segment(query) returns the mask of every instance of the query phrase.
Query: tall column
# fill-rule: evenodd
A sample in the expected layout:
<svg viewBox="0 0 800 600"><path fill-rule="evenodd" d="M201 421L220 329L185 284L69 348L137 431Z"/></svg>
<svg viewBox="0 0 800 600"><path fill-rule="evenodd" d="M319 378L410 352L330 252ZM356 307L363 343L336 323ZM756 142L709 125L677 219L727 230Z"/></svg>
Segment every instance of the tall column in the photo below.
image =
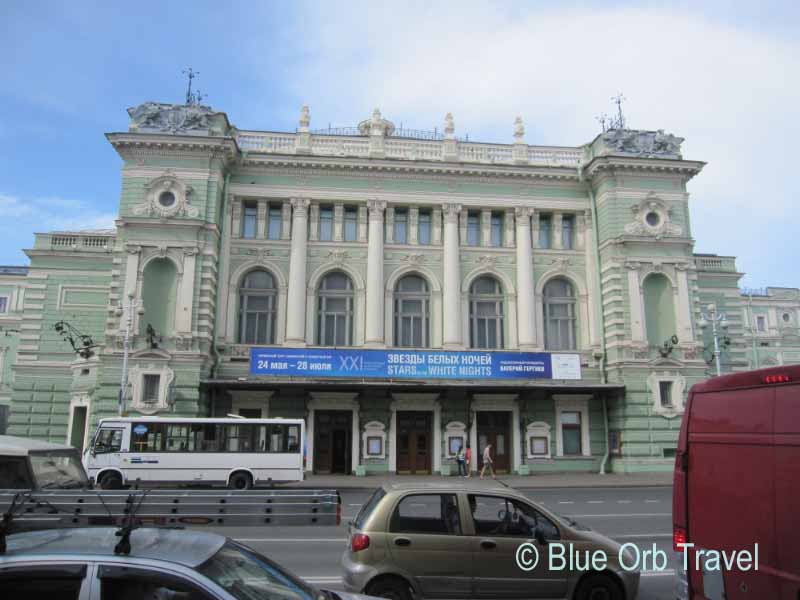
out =
<svg viewBox="0 0 800 600"><path fill-rule="evenodd" d="M561 249L563 246L562 242L563 240L563 214L560 212L554 212L551 221L552 229L551 231L552 249Z"/></svg>
<svg viewBox="0 0 800 600"><path fill-rule="evenodd" d="M365 344L372 346L384 346L384 242L383 235L384 229L383 215L386 208L386 202L378 200L368 200L368 223L369 229L368 238L366 312Z"/></svg>
<svg viewBox="0 0 800 600"><path fill-rule="evenodd" d="M520 350L532 350L536 345L534 284L533 277L533 257L531 239L531 217L534 209L528 207L516 207L516 264L518 341Z"/></svg>
<svg viewBox="0 0 800 600"><path fill-rule="evenodd" d="M443 265L443 304L444 310L443 345L444 349L456 349L462 347L461 314L461 297L460 288L461 284L459 250L459 215L461 208L459 204L448 203L443 206L444 226Z"/></svg>
<svg viewBox="0 0 800 600"><path fill-rule="evenodd" d="M678 312L677 334L680 342L686 344L690 343L694 341L691 318L692 308L689 291L688 270L689 266L685 263L679 263L675 265L677 284L677 314Z"/></svg>
<svg viewBox="0 0 800 600"><path fill-rule="evenodd" d="M291 203L293 209L287 307L287 318L285 344L290 345L305 345L306 293L307 243L307 225L309 200L302 198L292 198Z"/></svg>
<svg viewBox="0 0 800 600"><path fill-rule="evenodd" d="M265 234L266 228L267 214L268 208L266 200L261 199L257 201L257 231L256 235L257 239L263 239L267 236Z"/></svg>
<svg viewBox="0 0 800 600"><path fill-rule="evenodd" d="M490 209L482 209L481 212L480 226L481 244L484 247L491 247L491 218L492 214Z"/></svg>
<svg viewBox="0 0 800 600"><path fill-rule="evenodd" d="M589 313L589 343L592 347L596 347L600 346L599 333L600 312L602 309L602 304L598 299L600 275L595 268L596 263L594 256L595 248L593 224L591 211L587 210L584 214L583 240L584 246L587 281Z"/></svg>

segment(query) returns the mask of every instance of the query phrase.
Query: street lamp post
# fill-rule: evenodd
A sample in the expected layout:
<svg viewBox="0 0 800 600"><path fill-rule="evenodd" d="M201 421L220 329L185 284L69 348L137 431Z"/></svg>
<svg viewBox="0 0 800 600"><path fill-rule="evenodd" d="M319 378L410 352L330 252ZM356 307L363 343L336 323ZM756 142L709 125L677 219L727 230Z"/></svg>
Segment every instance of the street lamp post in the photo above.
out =
<svg viewBox="0 0 800 600"><path fill-rule="evenodd" d="M133 323L133 310L138 307L137 314L141 316L145 313L141 300L136 299L133 293L129 293L126 308L118 307L116 315L121 316L125 315L125 328L123 346L123 362L118 404L119 417L124 414L125 396L127 384L127 375L130 335L131 328Z"/></svg>
<svg viewBox="0 0 800 600"><path fill-rule="evenodd" d="M700 329L705 329L710 323L714 345L714 354L717 376L721 375L720 349L718 329L718 323L722 330L727 330L728 326L725 312L719 312L715 304L708 304L705 311L701 312L701 319L699 323Z"/></svg>

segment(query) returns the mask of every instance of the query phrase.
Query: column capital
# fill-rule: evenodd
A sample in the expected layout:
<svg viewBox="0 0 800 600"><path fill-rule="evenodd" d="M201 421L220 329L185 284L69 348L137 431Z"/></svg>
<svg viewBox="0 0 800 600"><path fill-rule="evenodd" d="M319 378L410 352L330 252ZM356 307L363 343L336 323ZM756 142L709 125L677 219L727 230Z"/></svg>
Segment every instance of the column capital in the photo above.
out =
<svg viewBox="0 0 800 600"><path fill-rule="evenodd" d="M445 223L458 223L458 217L461 211L462 207L460 204L454 203L446 203L442 205L442 211L444 218Z"/></svg>
<svg viewBox="0 0 800 600"><path fill-rule="evenodd" d="M306 198L299 198L291 198L290 201L292 208L298 213L303 216L307 215L307 210L311 203L310 199Z"/></svg>
<svg viewBox="0 0 800 600"><path fill-rule="evenodd" d="M369 199L367 202L367 206L369 213L369 220L383 220L383 213L387 207L387 203L385 200L373 199Z"/></svg>
<svg viewBox="0 0 800 600"><path fill-rule="evenodd" d="M530 225L529 220L534 214L536 210L532 207L522 206L518 206L514 208L514 212L517 218L518 218L517 225L524 224Z"/></svg>
<svg viewBox="0 0 800 600"><path fill-rule="evenodd" d="M126 244L125 249L128 254L135 255L140 254L142 251L142 246L137 244Z"/></svg>

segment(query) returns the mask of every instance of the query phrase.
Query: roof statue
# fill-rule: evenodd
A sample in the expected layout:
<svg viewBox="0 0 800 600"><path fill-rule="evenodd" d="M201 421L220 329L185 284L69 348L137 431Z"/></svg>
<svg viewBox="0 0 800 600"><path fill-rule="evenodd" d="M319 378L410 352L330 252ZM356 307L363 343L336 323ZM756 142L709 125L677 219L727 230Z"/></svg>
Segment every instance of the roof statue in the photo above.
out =
<svg viewBox="0 0 800 600"><path fill-rule="evenodd" d="M150 101L128 109L130 117L129 130L144 133L159 133L222 136L227 134L230 128L226 115L207 106L196 104L192 105L159 103Z"/></svg>
<svg viewBox="0 0 800 600"><path fill-rule="evenodd" d="M448 112L445 117L444 132L446 137L453 138L455 129L454 126L454 121L452 113Z"/></svg>
<svg viewBox="0 0 800 600"><path fill-rule="evenodd" d="M600 134L593 145L595 156L614 154L618 154L648 158L668 158L681 159L681 145L684 139L671 134L666 134L663 130L647 131L620 129L610 129Z"/></svg>
<svg viewBox="0 0 800 600"><path fill-rule="evenodd" d="M393 123L387 120L382 118L381 111L377 107L373 110L371 118L360 122L358 126L359 133L362 135L367 135L390 136L395 131L395 127Z"/></svg>
<svg viewBox="0 0 800 600"><path fill-rule="evenodd" d="M516 143L523 143L523 139L525 134L525 130L523 122L521 116L517 116L514 122L514 137Z"/></svg>
<svg viewBox="0 0 800 600"><path fill-rule="evenodd" d="M308 130L310 123L310 111L308 105L303 105L301 109L300 117L299 122L300 131L304 132Z"/></svg>

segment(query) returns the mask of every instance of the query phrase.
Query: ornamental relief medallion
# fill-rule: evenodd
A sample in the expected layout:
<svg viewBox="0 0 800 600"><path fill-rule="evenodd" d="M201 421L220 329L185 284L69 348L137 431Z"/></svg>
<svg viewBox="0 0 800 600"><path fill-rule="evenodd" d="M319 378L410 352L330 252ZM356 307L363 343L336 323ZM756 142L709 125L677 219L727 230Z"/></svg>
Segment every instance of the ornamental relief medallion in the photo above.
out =
<svg viewBox="0 0 800 600"><path fill-rule="evenodd" d="M181 181L171 170L167 170L164 174L145 185L145 202L133 208L133 214L137 216L153 216L164 218L183 216L190 218L198 218L200 209L189 204L188 196L193 191L192 187Z"/></svg>
<svg viewBox="0 0 800 600"><path fill-rule="evenodd" d="M672 212L663 201L651 192L645 199L631 207L634 220L624 226L624 231L631 235L652 236L656 238L679 236L683 234L683 228L671 221Z"/></svg>

